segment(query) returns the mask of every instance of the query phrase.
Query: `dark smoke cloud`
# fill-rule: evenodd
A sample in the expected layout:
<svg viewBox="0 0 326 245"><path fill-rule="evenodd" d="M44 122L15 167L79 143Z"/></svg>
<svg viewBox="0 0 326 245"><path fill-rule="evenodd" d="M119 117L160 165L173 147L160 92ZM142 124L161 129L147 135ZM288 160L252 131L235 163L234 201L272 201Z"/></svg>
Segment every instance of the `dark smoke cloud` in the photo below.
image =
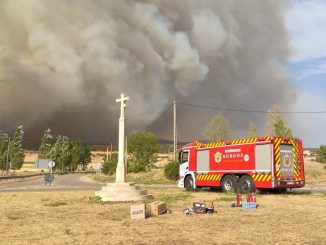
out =
<svg viewBox="0 0 326 245"><path fill-rule="evenodd" d="M127 106L128 133L144 128L159 116L173 99L181 101L213 106L240 108L256 108L265 110L275 103L286 106L295 99L295 91L289 83L283 64L288 59L289 51L286 31L283 23L287 2L283 0L255 0L247 1L201 0L176 1L86 0L1 0L0 8L0 128L10 132L19 124L23 124L28 137L39 137L47 127L51 127L54 131L74 138L81 137L90 142L116 141L119 107L114 101L123 92L132 98ZM181 107L178 111L179 135L185 139L201 138L210 116L215 113L201 110L189 110ZM256 121L260 126L264 124L263 119L255 115L227 113L235 136L242 136L247 129L250 120ZM171 138L170 120L165 118L155 129L161 137Z"/></svg>

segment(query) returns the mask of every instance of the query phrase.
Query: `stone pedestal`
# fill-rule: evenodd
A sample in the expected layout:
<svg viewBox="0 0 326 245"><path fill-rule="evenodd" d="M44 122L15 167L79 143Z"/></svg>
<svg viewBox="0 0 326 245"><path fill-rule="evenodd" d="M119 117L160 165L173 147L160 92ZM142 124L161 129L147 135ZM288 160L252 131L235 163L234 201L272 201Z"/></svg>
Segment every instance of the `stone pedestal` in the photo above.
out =
<svg viewBox="0 0 326 245"><path fill-rule="evenodd" d="M138 186L131 182L116 182L114 183L109 183L105 186L103 186L101 191L99 191L95 192L95 195L101 197L101 200L105 202L108 201L133 201L144 200L152 197L152 195L147 193L147 190L143 190Z"/></svg>

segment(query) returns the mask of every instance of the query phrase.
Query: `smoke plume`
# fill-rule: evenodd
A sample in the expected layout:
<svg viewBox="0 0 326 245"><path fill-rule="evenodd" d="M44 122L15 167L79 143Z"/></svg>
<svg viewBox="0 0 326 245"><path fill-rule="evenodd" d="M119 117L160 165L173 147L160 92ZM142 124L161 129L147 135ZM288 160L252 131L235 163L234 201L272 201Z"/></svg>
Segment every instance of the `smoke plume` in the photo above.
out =
<svg viewBox="0 0 326 245"><path fill-rule="evenodd" d="M80 137L91 143L116 141L119 106L115 101L122 91L130 97L126 113L129 133L144 128L159 116L173 100L196 104L224 107L267 110L272 104L289 105L297 95L289 83L283 63L288 59L289 51L286 30L283 23L287 4L285 0L253 0L249 1L201 0L168 1L158 0L92 0L1 0L0 8L0 129L11 132L18 124L23 124L28 137L39 137L48 126L56 132L75 138ZM188 140L194 137L201 137L210 116L217 112L182 107L178 108L178 129L180 137ZM251 120L260 125L265 123L261 117L253 114L243 114L225 113L232 126L234 137L243 136ZM162 137L173 139L170 135L172 124L169 119L162 119L155 128Z"/></svg>

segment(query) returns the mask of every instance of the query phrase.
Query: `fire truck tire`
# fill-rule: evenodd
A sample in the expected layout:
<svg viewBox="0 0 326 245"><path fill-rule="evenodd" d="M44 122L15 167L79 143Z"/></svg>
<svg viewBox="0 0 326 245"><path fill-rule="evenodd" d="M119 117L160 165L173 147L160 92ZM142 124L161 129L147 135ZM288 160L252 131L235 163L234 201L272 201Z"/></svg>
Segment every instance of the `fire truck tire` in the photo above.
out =
<svg viewBox="0 0 326 245"><path fill-rule="evenodd" d="M235 191L236 181L234 177L230 175L225 175L227 176L224 176L221 183L222 191L225 192L233 192Z"/></svg>
<svg viewBox="0 0 326 245"><path fill-rule="evenodd" d="M249 193L253 193L255 189L254 187L254 183L251 177L247 175L243 175L240 179L239 184L239 189L241 193L245 194Z"/></svg>
<svg viewBox="0 0 326 245"><path fill-rule="evenodd" d="M192 176L191 177L190 175L186 177L184 184L185 189L188 191L193 191L194 189L194 182Z"/></svg>

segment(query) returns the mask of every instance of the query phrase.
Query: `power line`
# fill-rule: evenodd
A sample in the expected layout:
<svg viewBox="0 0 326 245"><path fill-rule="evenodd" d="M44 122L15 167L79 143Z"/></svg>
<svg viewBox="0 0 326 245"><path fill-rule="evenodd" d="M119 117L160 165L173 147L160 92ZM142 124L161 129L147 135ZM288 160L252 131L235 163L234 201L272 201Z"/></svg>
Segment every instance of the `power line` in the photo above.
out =
<svg viewBox="0 0 326 245"><path fill-rule="evenodd" d="M217 107L198 105L186 103L178 102L177 103L182 105L194 107L204 109L215 110L219 110L237 112L256 113L268 114L271 113L290 114L325 114L326 112L326 111L284 111L274 112L259 110L253 110L239 109L227 108Z"/></svg>

